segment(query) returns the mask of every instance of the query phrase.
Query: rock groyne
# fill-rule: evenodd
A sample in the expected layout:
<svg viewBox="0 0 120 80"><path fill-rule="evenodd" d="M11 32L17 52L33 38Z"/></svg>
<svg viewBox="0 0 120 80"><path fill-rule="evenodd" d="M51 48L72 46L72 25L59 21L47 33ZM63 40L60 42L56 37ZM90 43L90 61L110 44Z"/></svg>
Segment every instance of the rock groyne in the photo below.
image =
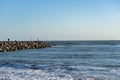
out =
<svg viewBox="0 0 120 80"><path fill-rule="evenodd" d="M35 49L44 48L51 47L51 45L47 43L40 41L0 41L0 52L14 51L26 49Z"/></svg>

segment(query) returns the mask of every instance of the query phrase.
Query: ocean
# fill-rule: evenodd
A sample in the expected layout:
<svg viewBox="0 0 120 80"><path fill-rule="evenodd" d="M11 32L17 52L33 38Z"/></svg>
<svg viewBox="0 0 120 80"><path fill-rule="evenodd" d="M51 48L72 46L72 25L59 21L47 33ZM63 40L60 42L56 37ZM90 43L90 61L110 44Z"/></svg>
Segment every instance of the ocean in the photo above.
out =
<svg viewBox="0 0 120 80"><path fill-rule="evenodd" d="M18 51L2 52L0 52L0 80L120 80L120 41L49 41L47 42L54 45L56 45L50 48L38 49L30 49Z"/></svg>

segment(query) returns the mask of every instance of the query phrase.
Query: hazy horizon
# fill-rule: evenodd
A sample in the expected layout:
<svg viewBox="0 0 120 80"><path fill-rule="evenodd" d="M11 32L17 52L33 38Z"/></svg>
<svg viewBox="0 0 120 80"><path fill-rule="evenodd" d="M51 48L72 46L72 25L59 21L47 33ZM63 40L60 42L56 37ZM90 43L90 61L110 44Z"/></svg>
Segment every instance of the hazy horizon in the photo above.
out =
<svg viewBox="0 0 120 80"><path fill-rule="evenodd" d="M37 40L37 38L40 40L120 40L120 13L120 0L0 0L0 31L0 40L7 40L8 37L12 40L31 40Z"/></svg>

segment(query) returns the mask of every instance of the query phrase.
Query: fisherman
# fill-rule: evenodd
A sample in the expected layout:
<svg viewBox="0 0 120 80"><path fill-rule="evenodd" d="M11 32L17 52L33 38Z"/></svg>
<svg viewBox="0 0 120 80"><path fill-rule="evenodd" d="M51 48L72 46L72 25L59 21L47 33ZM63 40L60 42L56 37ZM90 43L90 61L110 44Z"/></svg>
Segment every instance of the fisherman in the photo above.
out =
<svg viewBox="0 0 120 80"><path fill-rule="evenodd" d="M8 43L10 41L9 37L8 39Z"/></svg>

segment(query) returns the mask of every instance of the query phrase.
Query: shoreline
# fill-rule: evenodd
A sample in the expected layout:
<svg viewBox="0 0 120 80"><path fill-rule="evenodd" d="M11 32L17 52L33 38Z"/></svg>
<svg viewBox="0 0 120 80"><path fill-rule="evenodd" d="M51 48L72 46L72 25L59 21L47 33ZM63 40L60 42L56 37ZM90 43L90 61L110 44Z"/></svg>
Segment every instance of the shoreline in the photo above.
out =
<svg viewBox="0 0 120 80"><path fill-rule="evenodd" d="M26 49L37 49L44 48L53 47L48 43L47 43L40 41L0 41L0 52L5 52L12 51L16 51Z"/></svg>

